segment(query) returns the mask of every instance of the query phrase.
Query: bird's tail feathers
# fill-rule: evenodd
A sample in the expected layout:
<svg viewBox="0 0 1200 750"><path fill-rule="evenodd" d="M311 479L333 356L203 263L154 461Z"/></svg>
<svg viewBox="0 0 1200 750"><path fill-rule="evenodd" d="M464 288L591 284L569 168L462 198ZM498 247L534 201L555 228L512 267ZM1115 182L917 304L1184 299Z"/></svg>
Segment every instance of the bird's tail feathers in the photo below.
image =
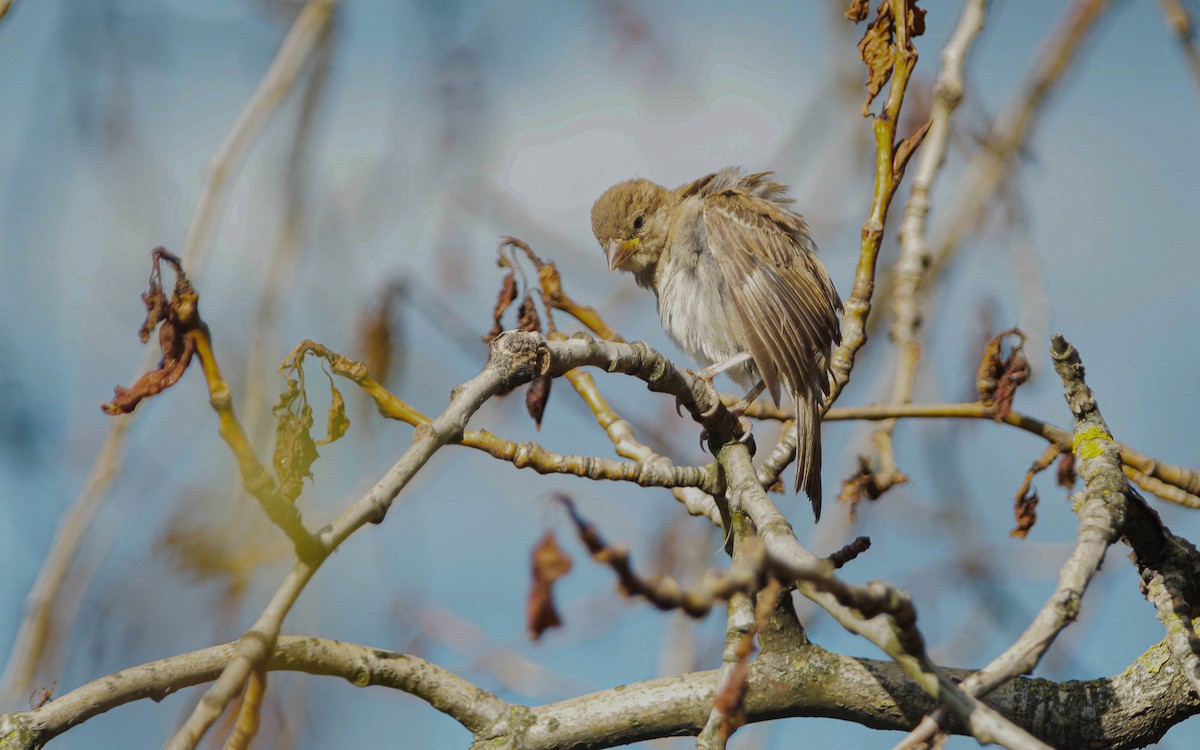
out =
<svg viewBox="0 0 1200 750"><path fill-rule="evenodd" d="M820 402L812 396L805 397L798 393L795 395L797 442L797 470L794 490L798 492L802 487L811 500L814 515L814 522L819 521L822 507L821 468L822 462L820 424Z"/></svg>

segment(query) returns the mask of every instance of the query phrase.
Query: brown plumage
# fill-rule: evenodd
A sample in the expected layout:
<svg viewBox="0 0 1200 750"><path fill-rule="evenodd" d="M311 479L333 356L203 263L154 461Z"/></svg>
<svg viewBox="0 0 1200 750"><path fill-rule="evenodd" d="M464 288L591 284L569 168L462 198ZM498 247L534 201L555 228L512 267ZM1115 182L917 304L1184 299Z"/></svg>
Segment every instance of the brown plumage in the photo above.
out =
<svg viewBox="0 0 1200 750"><path fill-rule="evenodd" d="M761 380L777 405L783 388L796 402L797 449L796 489L805 488L818 520L821 508L820 408L829 391L830 348L840 342L841 301L820 259L803 218L791 210L786 186L768 179L771 173L743 174L739 168L729 167L672 190L642 179L621 182L604 193L592 208L593 232L606 252L610 268L631 271L639 285L654 290L662 323L669 336L691 358L706 367L718 367L741 354L750 359L726 370L736 383L750 389Z"/></svg>

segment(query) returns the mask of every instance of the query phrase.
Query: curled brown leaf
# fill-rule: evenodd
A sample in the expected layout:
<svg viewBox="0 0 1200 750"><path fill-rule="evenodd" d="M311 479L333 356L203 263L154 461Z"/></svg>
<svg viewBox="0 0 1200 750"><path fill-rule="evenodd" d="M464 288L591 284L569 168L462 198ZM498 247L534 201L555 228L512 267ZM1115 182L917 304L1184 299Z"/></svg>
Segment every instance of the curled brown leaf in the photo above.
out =
<svg viewBox="0 0 1200 750"><path fill-rule="evenodd" d="M1011 411L1016 389L1030 378L1029 365L1023 351L1026 336L1017 328L1012 328L997 334L985 346L978 370L977 379L977 388L982 402L995 408L995 420L1002 421ZM1004 341L1011 336L1017 339L1005 357L1004 352Z"/></svg>
<svg viewBox="0 0 1200 750"><path fill-rule="evenodd" d="M509 265L509 271L504 276L493 311L493 326L483 338L484 342L490 344L503 330L501 321L504 313L516 298L517 294L517 287L514 272ZM504 266L509 264L506 258Z"/></svg>
<svg viewBox="0 0 1200 750"><path fill-rule="evenodd" d="M536 333L541 333L541 321L532 295L530 291L526 291L518 308L518 328L522 331Z"/></svg>
<svg viewBox="0 0 1200 750"><path fill-rule="evenodd" d="M850 4L844 15L849 20L857 24L866 18L869 12L869 0L851 0Z"/></svg>
<svg viewBox="0 0 1200 750"><path fill-rule="evenodd" d="M1039 502L1039 498L1036 488L1030 486L1025 493L1016 495L1014 510L1016 525L1010 532L1011 537L1025 539L1037 521L1037 506Z"/></svg>
<svg viewBox="0 0 1200 750"><path fill-rule="evenodd" d="M1058 485L1068 490L1072 489L1076 481L1077 477L1075 466L1075 458L1073 452L1064 452L1061 456L1058 463L1056 480Z"/></svg>
<svg viewBox="0 0 1200 750"><path fill-rule="evenodd" d="M527 601L527 626L532 639L537 640L551 627L559 627L563 624L553 598L553 587L556 581L571 571L572 562L558 544L552 531L547 531L535 545L531 555L531 585Z"/></svg>
<svg viewBox="0 0 1200 750"><path fill-rule="evenodd" d="M1062 449L1056 443L1052 443L1046 449L1030 466L1015 497L1014 510L1016 525L1010 532L1010 536L1017 538L1025 538L1036 523L1037 517L1036 511L1039 500L1037 491L1032 484L1036 475L1049 467L1059 456Z"/></svg>
<svg viewBox="0 0 1200 750"><path fill-rule="evenodd" d="M357 349L361 354L363 362L373 377L380 383L386 383L393 369L393 358L394 354L403 352L400 333L403 329L398 323L396 302L402 299L406 293L404 281L395 281L383 289L375 303L361 316L357 331Z"/></svg>
<svg viewBox="0 0 1200 750"><path fill-rule="evenodd" d="M528 413L535 422L536 427L539 431L547 404L551 389L552 379L549 375L543 375L531 381L526 391L526 397L525 401Z"/></svg>
<svg viewBox="0 0 1200 750"><path fill-rule="evenodd" d="M198 297L186 275L178 258L159 246L152 251L152 268L148 291L140 295L148 313L139 329L139 339L146 344L153 329L158 328L159 346L162 356L156 369L142 374L131 387L115 386L113 401L100 404L101 409L111 415L131 413L141 401L164 391L178 382L188 367L196 350L196 342L188 333L204 326L198 312ZM161 285L161 266L164 262L171 266L176 275L176 283L170 299L166 297Z"/></svg>
<svg viewBox="0 0 1200 750"><path fill-rule="evenodd" d="M868 70L868 77L866 82L867 96L862 112L865 116L870 105L890 79L896 60L896 28L892 0L882 0L876 11L875 17L868 26L858 44L859 53ZM925 11L917 6L915 2L907 2L907 22L908 53L914 50L911 39L923 33ZM865 3L854 3L846 15L856 23L867 18Z"/></svg>
<svg viewBox="0 0 1200 750"><path fill-rule="evenodd" d="M340 391L336 386L331 376L326 373L329 380L331 395L331 402L327 417L327 435L325 439L317 442L315 446L322 446L330 444L341 438L348 429L350 422L346 414L345 401Z"/></svg>

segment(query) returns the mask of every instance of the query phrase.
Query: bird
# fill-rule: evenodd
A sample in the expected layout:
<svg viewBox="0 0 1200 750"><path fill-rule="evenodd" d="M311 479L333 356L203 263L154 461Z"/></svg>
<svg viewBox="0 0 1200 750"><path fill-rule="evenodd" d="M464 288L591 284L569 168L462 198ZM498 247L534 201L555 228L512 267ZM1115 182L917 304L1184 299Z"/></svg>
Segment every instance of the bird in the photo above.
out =
<svg viewBox="0 0 1200 750"><path fill-rule="evenodd" d="M793 210L787 186L771 179L773 172L747 173L740 167L726 167L672 190L642 178L623 181L607 189L594 204L591 215L593 233L605 252L609 270L630 272L639 286L654 291L661 323L672 342L704 369L696 373L709 382L722 371L740 386L749 389L741 410L766 389L777 406L784 389L795 403L797 439L796 493L803 487L812 504L815 521L819 521L822 506L820 421L824 402L830 391L831 348L841 343L840 318L843 304L821 260L804 218Z"/></svg>

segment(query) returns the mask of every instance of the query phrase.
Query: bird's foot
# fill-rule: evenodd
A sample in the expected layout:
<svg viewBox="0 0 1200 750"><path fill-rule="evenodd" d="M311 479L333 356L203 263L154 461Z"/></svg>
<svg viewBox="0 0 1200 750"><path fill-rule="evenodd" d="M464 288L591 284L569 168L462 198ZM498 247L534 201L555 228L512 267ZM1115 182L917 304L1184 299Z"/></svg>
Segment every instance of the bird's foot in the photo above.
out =
<svg viewBox="0 0 1200 750"><path fill-rule="evenodd" d="M743 431L741 436L737 440L743 444L747 444L753 440L752 431L752 422L747 418L738 413L738 419Z"/></svg>
<svg viewBox="0 0 1200 750"><path fill-rule="evenodd" d="M701 412L701 418L709 418L715 414L722 404L720 394L713 381L714 376L707 376L697 373L697 377L706 384L707 388L712 399L712 403L709 408Z"/></svg>
<svg viewBox="0 0 1200 750"><path fill-rule="evenodd" d="M737 415L738 420L743 432L738 438L738 442L744 444L750 444L753 439L752 429L753 425L749 419L741 415ZM708 452L708 430L702 429L699 440L702 451Z"/></svg>

